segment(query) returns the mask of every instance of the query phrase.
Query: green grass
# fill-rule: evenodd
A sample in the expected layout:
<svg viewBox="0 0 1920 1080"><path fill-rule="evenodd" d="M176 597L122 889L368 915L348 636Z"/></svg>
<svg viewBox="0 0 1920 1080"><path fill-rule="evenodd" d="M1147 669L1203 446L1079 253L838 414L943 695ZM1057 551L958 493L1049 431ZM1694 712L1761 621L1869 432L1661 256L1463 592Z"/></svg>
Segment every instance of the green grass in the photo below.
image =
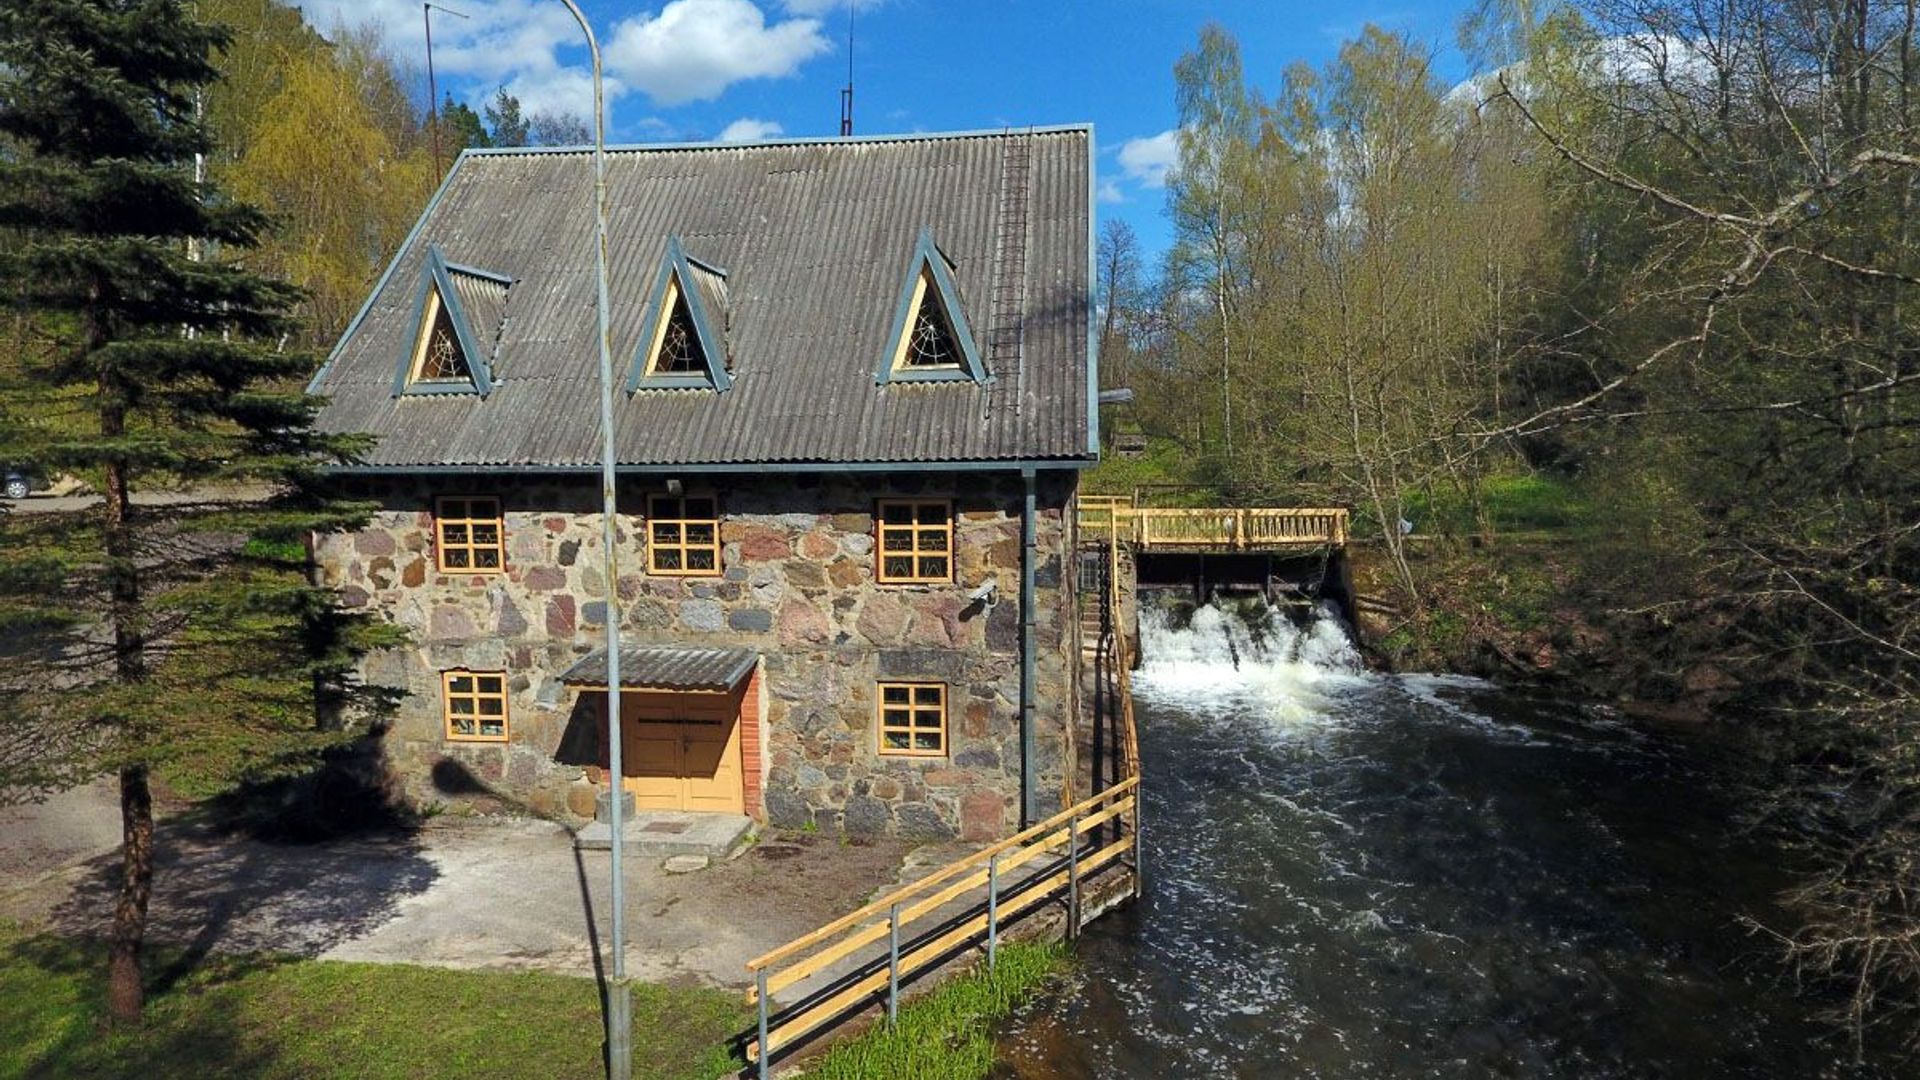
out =
<svg viewBox="0 0 1920 1080"><path fill-rule="evenodd" d="M1537 474L1517 474L1486 478L1481 489L1488 517L1497 533L1575 533L1592 522L1592 507L1581 491L1567 481ZM1415 499L1409 510L1419 532L1426 534L1447 533L1464 536L1476 531L1469 506L1458 493L1443 490L1426 499Z"/></svg>
<svg viewBox="0 0 1920 1080"><path fill-rule="evenodd" d="M1139 488L1148 488L1155 500L1154 505L1221 505L1221 495L1197 476L1192 452L1171 440L1152 437L1141 457L1122 457L1108 448L1098 464L1082 475L1082 490L1087 492L1130 496Z"/></svg>
<svg viewBox="0 0 1920 1080"><path fill-rule="evenodd" d="M1065 949L1058 944L1011 943L1000 946L996 968L991 974L982 969L942 985L929 994L902 1007L892 1028L882 1023L853 1040L834 1047L804 1074L806 1080L975 1080L988 1076L994 1061L993 1026L1063 970L1067 962Z"/></svg>
<svg viewBox="0 0 1920 1080"><path fill-rule="evenodd" d="M0 923L0 1077L194 1078L198 1080L367 1078L602 1077L602 1022L596 985L591 980L540 973L461 972L416 967L249 957L204 960L167 986L166 968L179 954L150 956L150 993L144 1025L131 1032L109 1031L104 1024L104 949L96 943L42 934L32 936ZM738 996L720 991L634 986L635 1075L653 1080L710 1080L739 1068L722 1043L749 1022Z"/></svg>

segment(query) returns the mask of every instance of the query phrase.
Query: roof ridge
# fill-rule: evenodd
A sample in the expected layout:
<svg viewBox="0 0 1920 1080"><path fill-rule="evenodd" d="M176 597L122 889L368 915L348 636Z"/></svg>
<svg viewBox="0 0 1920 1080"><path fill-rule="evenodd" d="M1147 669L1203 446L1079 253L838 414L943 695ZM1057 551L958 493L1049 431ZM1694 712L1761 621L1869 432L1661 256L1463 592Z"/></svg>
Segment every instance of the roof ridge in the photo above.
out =
<svg viewBox="0 0 1920 1080"><path fill-rule="evenodd" d="M852 136L793 136L737 142L689 141L654 143L610 143L605 148L608 155L658 152L721 151L832 144L854 144L905 143L1063 134L1093 134L1095 124L1088 122L1045 125L1012 125L1002 128L928 132L913 132ZM464 149L459 157L510 157L588 154L595 148L590 144L559 146L485 147Z"/></svg>

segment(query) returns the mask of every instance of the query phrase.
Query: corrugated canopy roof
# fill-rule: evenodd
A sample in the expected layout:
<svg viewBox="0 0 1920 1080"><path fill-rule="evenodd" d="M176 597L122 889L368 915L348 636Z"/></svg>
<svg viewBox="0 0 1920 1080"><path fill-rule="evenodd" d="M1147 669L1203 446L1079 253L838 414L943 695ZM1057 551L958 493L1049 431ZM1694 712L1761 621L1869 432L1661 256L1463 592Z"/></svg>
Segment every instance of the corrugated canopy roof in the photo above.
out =
<svg viewBox="0 0 1920 1080"><path fill-rule="evenodd" d="M1006 133L615 150L608 153L611 326L617 376L623 386L640 345L648 295L674 235L690 260L726 268L726 278L694 283L725 314L730 390L641 391L618 398L619 460L630 465L1039 460L1088 458L1091 130L1070 128ZM368 432L379 438L368 465L587 467L599 461L591 154L577 151L488 152L465 154L312 387L331 399L319 418L323 430ZM470 297L497 326L489 396L396 396L392 373L415 339L415 299L429 243L439 245L449 263L512 275L512 288ZM945 256L989 372L989 382L875 385L920 230L927 228Z"/></svg>
<svg viewBox="0 0 1920 1080"><path fill-rule="evenodd" d="M750 674L758 659L758 654L749 649L622 645L620 652L622 686L631 689L698 690L725 691L734 689ZM570 685L604 687L608 685L607 652L603 646L581 659L561 675L561 682Z"/></svg>

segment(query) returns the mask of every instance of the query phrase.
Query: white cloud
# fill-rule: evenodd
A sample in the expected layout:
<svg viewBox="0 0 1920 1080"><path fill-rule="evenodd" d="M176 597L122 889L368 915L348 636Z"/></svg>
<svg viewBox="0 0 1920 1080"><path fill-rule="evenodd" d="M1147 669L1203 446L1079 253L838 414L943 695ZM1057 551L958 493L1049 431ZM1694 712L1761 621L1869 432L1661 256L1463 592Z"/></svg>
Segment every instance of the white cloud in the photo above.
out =
<svg viewBox="0 0 1920 1080"><path fill-rule="evenodd" d="M832 49L816 18L770 18L753 0L669 0L658 11L597 24L607 68L606 94L610 102L636 89L664 107L716 98L740 80L789 76L807 61ZM591 115L591 87L580 30L565 8L552 0L463 0L455 5L467 19L436 11L433 18L434 63L444 93L450 83L466 89L465 98L477 107L499 85L506 85L527 110ZM299 0L310 23L325 33L342 26L373 26L396 56L416 61L424 57L423 23L418 0ZM571 63L561 63L560 51L569 51ZM795 0L823 5L826 0Z"/></svg>
<svg viewBox="0 0 1920 1080"><path fill-rule="evenodd" d="M608 65L627 84L647 94L656 104L671 105L716 98L734 83L749 79L782 77L794 73L801 64L831 49L817 19L797 18L769 24L762 10L747 0L672 0L655 16L643 15L620 23L605 50Z"/></svg>
<svg viewBox="0 0 1920 1080"><path fill-rule="evenodd" d="M1100 182L1097 191L1097 198L1100 203L1107 204L1118 204L1128 201L1126 197L1116 182L1110 179Z"/></svg>
<svg viewBox="0 0 1920 1080"><path fill-rule="evenodd" d="M1155 135L1127 140L1119 148L1118 161L1126 178L1147 187L1164 187L1169 172L1177 166L1179 154L1178 129L1170 129Z"/></svg>
<svg viewBox="0 0 1920 1080"><path fill-rule="evenodd" d="M742 117L731 122L716 136L715 142L730 143L761 141L782 134L784 129L778 122L750 117Z"/></svg>

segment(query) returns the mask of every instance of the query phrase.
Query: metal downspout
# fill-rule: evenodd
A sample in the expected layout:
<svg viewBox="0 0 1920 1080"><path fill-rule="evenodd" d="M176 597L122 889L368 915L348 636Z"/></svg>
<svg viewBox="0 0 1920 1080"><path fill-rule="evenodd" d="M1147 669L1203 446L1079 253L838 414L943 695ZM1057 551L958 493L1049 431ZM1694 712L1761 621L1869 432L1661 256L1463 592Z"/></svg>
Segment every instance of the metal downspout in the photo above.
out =
<svg viewBox="0 0 1920 1080"><path fill-rule="evenodd" d="M1021 606L1021 672L1020 725L1021 762L1021 824L1022 830L1040 818L1035 806L1036 787L1034 710L1035 706L1036 660L1035 573L1037 538L1036 513L1036 472L1030 468L1022 470L1024 497L1022 521Z"/></svg>

